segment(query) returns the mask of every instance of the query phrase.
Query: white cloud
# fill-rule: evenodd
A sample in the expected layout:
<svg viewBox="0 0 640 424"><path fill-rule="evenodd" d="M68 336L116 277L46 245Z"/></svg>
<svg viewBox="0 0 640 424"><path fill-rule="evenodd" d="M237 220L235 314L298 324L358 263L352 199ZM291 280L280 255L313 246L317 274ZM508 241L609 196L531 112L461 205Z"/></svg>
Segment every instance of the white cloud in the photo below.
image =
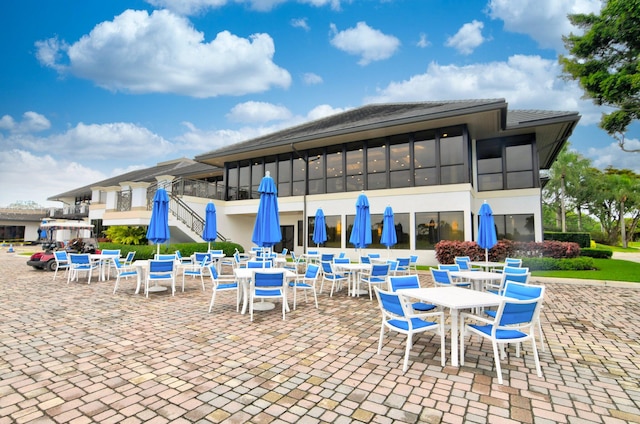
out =
<svg viewBox="0 0 640 424"><path fill-rule="evenodd" d="M46 200L48 197L71 190L85 184L107 178L103 173L70 160L56 159L47 153L39 155L19 149L13 149L6 151L0 151L0 161L3 165L0 169L0 181L3 181L3 187L0 191L0 206L6 206L17 201L33 201L43 206L60 206L60 202L50 202Z"/></svg>
<svg viewBox="0 0 640 424"><path fill-rule="evenodd" d="M592 160L593 165L597 168L604 169L609 166L619 169L629 169L640 175L640 153L628 152L621 150L616 141L605 147L601 148L589 148L584 156ZM635 150L640 149L640 141L637 139L629 139L625 141L625 148L629 150Z"/></svg>
<svg viewBox="0 0 640 424"><path fill-rule="evenodd" d="M419 40L416 45L421 48L424 48L430 46L431 44L428 40L426 34L424 33L420 33L419 38Z"/></svg>
<svg viewBox="0 0 640 424"><path fill-rule="evenodd" d="M358 63L362 66L367 66L370 62L388 59L396 52L400 45L399 39L393 36L385 34L378 30L371 28L364 22L358 22L355 28L350 28L343 31L338 31L335 25L331 23L331 31L334 35L330 42L333 46L352 55L360 56Z"/></svg>
<svg viewBox="0 0 640 424"><path fill-rule="evenodd" d="M305 73L302 78L305 84L310 85L321 84L323 81L322 77L314 73Z"/></svg>
<svg viewBox="0 0 640 424"><path fill-rule="evenodd" d="M599 13L603 3L599 0L523 0L519 1L505 0L490 0L488 4L488 11L491 18L503 20L505 30L512 32L526 34L536 41L541 48L552 48L559 52L564 51L562 35L567 35L572 32L578 33L577 29L571 25L567 18L567 14L584 13Z"/></svg>
<svg viewBox="0 0 640 424"><path fill-rule="evenodd" d="M291 19L290 23L292 27L305 29L305 31L309 31L311 29L310 28L307 22L307 18L298 18L296 19Z"/></svg>
<svg viewBox="0 0 640 424"><path fill-rule="evenodd" d="M248 102L242 103L235 105L226 116L231 121L245 123L263 123L275 120L283 120L290 119L292 115L290 111L286 107L275 105L270 103L250 101Z"/></svg>
<svg viewBox="0 0 640 424"><path fill-rule="evenodd" d="M481 22L474 19L471 23L467 23L462 26L454 36L448 38L445 44L448 47L454 47L460 54L468 55L472 53L474 49L481 45L486 40L482 35L482 30L485 25Z"/></svg>
<svg viewBox="0 0 640 424"><path fill-rule="evenodd" d="M12 116L4 115L0 120L0 130L6 130L17 133L31 133L43 131L49 129L51 125L50 121L45 116L32 111L24 112L22 121L16 122Z"/></svg>
<svg viewBox="0 0 640 424"><path fill-rule="evenodd" d="M425 73L412 76L406 80L392 83L378 90L378 95L365 99L365 102L388 102L497 98L506 98L511 109L533 109L579 111L582 116L580 125L590 125L599 122L603 110L593 105L592 101L581 98L583 92L576 82L563 80L559 77L561 70L557 61L544 59L538 56L513 55L505 62L495 62L471 64L466 66L430 64Z"/></svg>
<svg viewBox="0 0 640 424"><path fill-rule="evenodd" d="M136 93L171 93L201 98L263 92L275 86L286 88L291 84L291 75L272 61L276 49L272 39L268 34L254 34L249 39L238 37L226 31L221 31L211 42L205 43L203 33L196 31L189 21L166 10L155 11L150 15L145 11L127 10L110 21L101 22L90 33L68 47L59 42L44 41L36 43L38 49L37 56L43 64L62 72L93 81L99 86L109 90ZM63 52L68 56L68 65L63 64L59 57Z"/></svg>
<svg viewBox="0 0 640 424"><path fill-rule="evenodd" d="M194 15L202 13L209 9L219 8L233 1L231 0L182 0L178 1L174 0L145 0L150 4L156 7L169 9L176 13L183 15ZM234 4L235 3L248 4L250 8L257 11L266 12L271 10L277 6L291 0L233 0ZM340 0L297 0L298 3L309 4L313 6L320 7L330 5L333 10L340 10Z"/></svg>
<svg viewBox="0 0 640 424"><path fill-rule="evenodd" d="M314 107L307 115L308 120L315 120L319 119L346 111L349 108L335 108L329 105L324 104Z"/></svg>

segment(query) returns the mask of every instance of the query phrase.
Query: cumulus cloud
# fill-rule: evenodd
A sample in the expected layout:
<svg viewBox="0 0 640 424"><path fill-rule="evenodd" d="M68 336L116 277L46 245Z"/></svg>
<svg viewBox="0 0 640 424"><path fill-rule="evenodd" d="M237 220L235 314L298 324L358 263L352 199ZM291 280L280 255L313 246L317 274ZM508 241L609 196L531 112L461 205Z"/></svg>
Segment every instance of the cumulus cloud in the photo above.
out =
<svg viewBox="0 0 640 424"><path fill-rule="evenodd" d="M335 108L326 104L325 104L314 107L307 115L308 120L315 120L319 119L346 111L349 108Z"/></svg>
<svg viewBox="0 0 640 424"><path fill-rule="evenodd" d="M619 169L629 169L640 175L640 166L639 153L626 152L621 150L616 141L602 148L589 148L584 156L592 160L593 165L597 168L604 169L609 166ZM629 139L625 141L625 149L634 150L640 149L640 140L636 139Z"/></svg>
<svg viewBox="0 0 640 424"><path fill-rule="evenodd" d="M248 5L252 9L257 11L266 12L271 10L277 6L291 0L197 0L145 0L150 4L156 7L169 9L176 13L184 15L194 15L202 13L209 9L214 9L224 6L229 3L239 3ZM308 4L318 7L328 5L335 10L340 10L340 0L297 0L298 3Z"/></svg>
<svg viewBox="0 0 640 424"><path fill-rule="evenodd" d="M484 24L479 21L475 20L470 23L467 23L462 26L454 36L448 38L445 44L448 47L455 48L460 54L468 55L472 53L474 49L481 45L486 40L482 35L482 31Z"/></svg>
<svg viewBox="0 0 640 424"><path fill-rule="evenodd" d="M488 13L491 18L502 20L506 31L525 34L535 40L541 48L550 48L560 52L564 50L562 35L567 35L572 32L578 33L577 29L573 27L567 18L567 14L584 13L599 13L603 3L599 0L523 0L519 1L503 0L490 0L488 4Z"/></svg>
<svg viewBox="0 0 640 424"><path fill-rule="evenodd" d="M36 43L36 56L42 64L63 73L90 80L99 86L109 90L136 93L171 93L201 98L264 92L275 86L285 88L289 87L291 80L290 73L273 62L275 47L272 38L267 34L254 34L247 39L236 36L227 31L221 31L211 42L205 42L203 33L196 31L189 21L166 10L155 11L150 15L145 11L127 10L110 21L101 22L87 35L71 45L55 40L44 40ZM60 58L65 57L69 63Z"/></svg>
<svg viewBox="0 0 640 424"><path fill-rule="evenodd" d="M331 24L331 32L333 36L330 41L333 46L349 54L353 55L360 56L359 64L364 67L373 61L385 60L389 58L396 52L400 45L399 39L391 35L387 35L376 29L371 28L364 22L358 22L356 27L347 29L343 31L338 31L335 24Z"/></svg>
<svg viewBox="0 0 640 424"><path fill-rule="evenodd" d="M544 59L538 56L514 55L505 62L478 63L464 66L452 65L443 65L433 62L429 65L425 73L412 76L407 80L391 83L377 91L377 95L367 98L365 102L389 102L468 99L473 98L506 98L511 109L533 109L579 111L582 116L580 125L588 125L598 123L603 109L595 106L591 101L581 98L583 92L576 82L563 80L559 77L561 70L557 61Z"/></svg>
<svg viewBox="0 0 640 424"><path fill-rule="evenodd" d="M430 46L431 44L428 40L426 34L424 33L420 33L419 38L419 40L416 45L421 48L424 48Z"/></svg>
<svg viewBox="0 0 640 424"><path fill-rule="evenodd" d="M310 85L321 84L323 81L322 77L314 73L304 73L302 77L303 80L305 84Z"/></svg>
<svg viewBox="0 0 640 424"><path fill-rule="evenodd" d="M17 201L33 201L42 206L60 206L59 202L49 202L45 200L50 196L68 191L90 182L103 180L107 177L104 173L71 160L59 158L57 159L47 153L37 154L20 149L12 149L4 151L0 150L0 161L3 165L0 169L0 181L3 181L3 188L0 192L0 206L7 206Z"/></svg>
<svg viewBox="0 0 640 424"><path fill-rule="evenodd" d="M296 19L291 19L290 23L292 27L305 29L305 31L309 31L311 29L310 28L307 22L307 18L298 18Z"/></svg>
<svg viewBox="0 0 640 424"><path fill-rule="evenodd" d="M249 101L235 105L226 116L231 122L252 123L263 123L276 120L283 120L291 118L292 115L290 111L285 107L264 102Z"/></svg>
<svg viewBox="0 0 640 424"><path fill-rule="evenodd" d="M0 120L0 130L7 130L16 133L29 133L40 132L49 129L51 125L50 121L45 116L32 111L24 112L22 121L16 122L12 116L4 115Z"/></svg>

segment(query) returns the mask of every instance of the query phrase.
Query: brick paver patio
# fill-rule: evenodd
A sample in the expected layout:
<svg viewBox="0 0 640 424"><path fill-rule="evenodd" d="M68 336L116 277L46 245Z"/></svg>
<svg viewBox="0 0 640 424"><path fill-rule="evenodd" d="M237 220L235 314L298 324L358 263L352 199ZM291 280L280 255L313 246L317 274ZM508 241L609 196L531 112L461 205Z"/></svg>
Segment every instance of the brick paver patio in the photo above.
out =
<svg viewBox="0 0 640 424"><path fill-rule="evenodd" d="M343 290L330 298L326 292L319 296L319 310L303 302L282 321L279 310L256 313L253 323L235 311L232 293L220 294L213 313L207 314L210 292L203 293L194 281L183 294L134 295L134 282L123 282L121 291L112 296L113 282L67 283L63 277L52 282L52 273L32 270L25 265L27 257L0 252L0 281L2 304L0 311L0 423L166 423L170 422L229 423L348 423L352 422L499 423L611 423L640 422L640 292L639 288L548 283L543 314L546 352L539 352L544 378L537 377L528 345L519 359L512 348L503 364L504 385L497 384L490 345L468 337L465 367L440 366L437 338L427 335L418 338L412 351L408 371L402 374L403 337L387 337L381 356L376 353L380 319L378 306L366 298L348 298Z"/></svg>

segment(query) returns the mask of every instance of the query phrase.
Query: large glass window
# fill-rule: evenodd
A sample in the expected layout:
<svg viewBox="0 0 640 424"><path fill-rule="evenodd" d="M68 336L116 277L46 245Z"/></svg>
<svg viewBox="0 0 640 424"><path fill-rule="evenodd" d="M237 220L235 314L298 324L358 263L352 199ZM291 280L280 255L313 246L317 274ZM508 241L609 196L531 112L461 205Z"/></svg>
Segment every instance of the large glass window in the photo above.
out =
<svg viewBox="0 0 640 424"><path fill-rule="evenodd" d="M293 173L292 196L300 196L305 194L306 168L306 163L304 159L299 157L294 157L292 163L293 169Z"/></svg>
<svg viewBox="0 0 640 424"><path fill-rule="evenodd" d="M390 142L389 153L390 188L410 187L412 185L411 178L411 164L410 147L408 137L406 135L400 136L392 137Z"/></svg>
<svg viewBox="0 0 640 424"><path fill-rule="evenodd" d="M292 170L291 159L289 154L288 154L278 156L278 175L277 179L278 193L278 197L286 197L291 195L291 176Z"/></svg>
<svg viewBox="0 0 640 424"><path fill-rule="evenodd" d="M262 160L254 160L252 165L251 176L251 198L256 199L260 197L258 190L259 185L264 175L264 168Z"/></svg>
<svg viewBox="0 0 640 424"><path fill-rule="evenodd" d="M436 143L434 131L417 132L413 145L414 155L414 180L416 186L438 185L439 181L437 169Z"/></svg>
<svg viewBox="0 0 640 424"><path fill-rule="evenodd" d="M327 237L327 241L319 246L323 247L341 248L341 215L325 215L325 221ZM315 216L308 217L308 229L309 233L308 246L317 246L313 241L313 235L315 228Z"/></svg>
<svg viewBox="0 0 640 424"><path fill-rule="evenodd" d="M326 161L326 193L344 192L344 157L341 147L332 147L327 150ZM325 192L322 191L318 193Z"/></svg>
<svg viewBox="0 0 640 424"><path fill-rule="evenodd" d="M461 211L453 211L451 212L424 212L416 213L416 227L415 231L416 235L416 249L421 250L432 250L439 241L444 240L453 240L464 241L464 213Z"/></svg>
<svg viewBox="0 0 640 424"><path fill-rule="evenodd" d="M325 193L324 185L326 164L325 163L324 154L322 150L311 150L308 154L308 178L309 194L318 194Z"/></svg>
<svg viewBox="0 0 640 424"><path fill-rule="evenodd" d="M377 139L367 143L367 148L366 152L367 158L367 190L383 189L386 188L387 155L386 141L383 139Z"/></svg>
<svg viewBox="0 0 640 424"><path fill-rule="evenodd" d="M251 164L248 162L241 162L239 169L239 184L238 199L250 199L250 180Z"/></svg>
<svg viewBox="0 0 640 424"><path fill-rule="evenodd" d="M535 235L534 214L512 214L510 215L494 215L494 220L497 230L497 235L498 239L507 239L517 241L535 241Z"/></svg>
<svg viewBox="0 0 640 424"><path fill-rule="evenodd" d="M468 173L465 159L467 150L461 127L455 127L441 131L439 143L440 153L441 176L440 184L452 184L468 182Z"/></svg>
<svg viewBox="0 0 640 424"><path fill-rule="evenodd" d="M479 191L501 190L508 189L531 188L537 186L536 182L534 146L529 136L507 139L481 140L477 142L477 159L478 187Z"/></svg>
<svg viewBox="0 0 640 424"><path fill-rule="evenodd" d="M228 165L227 176L227 200L238 200L238 191L237 193L238 185L238 168L236 163Z"/></svg>
<svg viewBox="0 0 640 424"><path fill-rule="evenodd" d="M347 146L346 157L346 191L359 191L364 190L364 180L363 176L364 170L364 155L362 143L358 143Z"/></svg>

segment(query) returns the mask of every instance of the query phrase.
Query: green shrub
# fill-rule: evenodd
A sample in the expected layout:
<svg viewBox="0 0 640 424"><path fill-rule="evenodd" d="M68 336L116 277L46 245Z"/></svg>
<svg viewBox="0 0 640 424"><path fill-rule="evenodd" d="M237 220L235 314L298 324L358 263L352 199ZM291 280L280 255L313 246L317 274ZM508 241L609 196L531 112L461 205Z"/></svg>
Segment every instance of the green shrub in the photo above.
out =
<svg viewBox="0 0 640 424"><path fill-rule="evenodd" d="M602 259L611 259L613 252L607 249L591 248L582 248L580 255L583 257L588 257Z"/></svg>
<svg viewBox="0 0 640 424"><path fill-rule="evenodd" d="M574 271L575 270L591 270L596 269L593 259L588 257L569 258L559 259L546 257L542 258L523 258L522 267L528 267L530 271L568 270Z"/></svg>
<svg viewBox="0 0 640 424"><path fill-rule="evenodd" d="M561 232L545 231L544 234L544 239L565 242L573 242L578 244L582 248L586 248L590 247L590 242L591 238L589 233L585 232Z"/></svg>
<svg viewBox="0 0 640 424"><path fill-rule="evenodd" d="M158 245L127 245L105 242L99 242L99 249L120 249L122 257L126 255L129 251L136 251L135 259L152 259L158 250ZM180 250L181 255L186 258L196 252L207 252L208 243L178 243L169 245L160 245L160 253L167 254L173 253L177 250ZM226 256L232 256L235 252L236 247L241 253L245 251L241 245L231 242L212 242L211 249L222 250Z"/></svg>

